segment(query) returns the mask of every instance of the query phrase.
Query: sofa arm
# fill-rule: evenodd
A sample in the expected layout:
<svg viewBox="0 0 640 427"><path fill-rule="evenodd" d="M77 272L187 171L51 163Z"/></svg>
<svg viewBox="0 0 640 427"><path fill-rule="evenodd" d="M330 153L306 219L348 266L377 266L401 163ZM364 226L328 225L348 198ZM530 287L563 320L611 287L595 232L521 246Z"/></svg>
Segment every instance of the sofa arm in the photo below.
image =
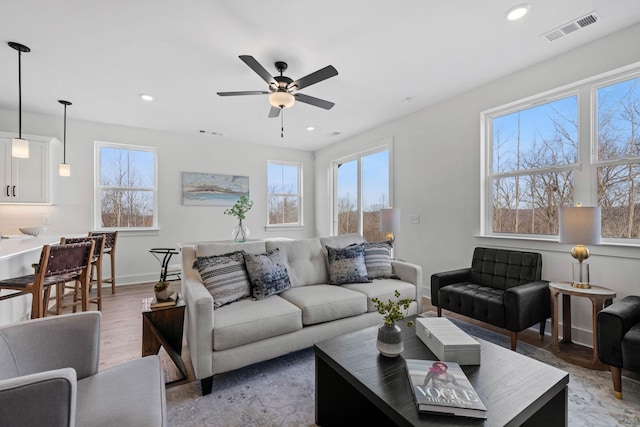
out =
<svg viewBox="0 0 640 427"><path fill-rule="evenodd" d="M45 424L49 426L75 426L76 410L77 382L75 369L69 368L59 369L31 374L4 380L0 380L0 425L7 426L32 426Z"/></svg>
<svg viewBox="0 0 640 427"><path fill-rule="evenodd" d="M551 317L550 302L550 293L548 281L536 281L507 289L504 294L505 324L505 329L515 332L519 332L538 323L546 321L546 319Z"/></svg>
<svg viewBox="0 0 640 427"><path fill-rule="evenodd" d="M11 349L17 371L24 375L69 367L75 369L78 380L98 373L99 359L100 329L101 312L96 311L66 314L29 320L21 323L8 325L0 328L0 339L4 340Z"/></svg>
<svg viewBox="0 0 640 427"><path fill-rule="evenodd" d="M633 325L640 323L640 297L636 296L627 296L600 311L597 316L596 325L596 335L598 350L598 356L601 361L609 365L617 367L623 367L622 350L621 346L623 337Z"/></svg>
<svg viewBox="0 0 640 427"><path fill-rule="evenodd" d="M431 304L434 306L439 306L439 302L438 293L441 288L445 286L462 282L470 282L471 268L464 268L462 269L436 273L431 276Z"/></svg>
<svg viewBox="0 0 640 427"><path fill-rule="evenodd" d="M420 297L421 299L422 279L422 267L419 265L397 260L391 260L393 274L403 281L411 283L416 286L416 294L415 298L419 307L421 304Z"/></svg>
<svg viewBox="0 0 640 427"><path fill-rule="evenodd" d="M190 354L195 375L197 379L201 379L209 377L213 375L212 359L213 345L213 333L214 321L213 298L201 281L182 277L182 292L186 307L186 312L185 316L186 320L186 338Z"/></svg>

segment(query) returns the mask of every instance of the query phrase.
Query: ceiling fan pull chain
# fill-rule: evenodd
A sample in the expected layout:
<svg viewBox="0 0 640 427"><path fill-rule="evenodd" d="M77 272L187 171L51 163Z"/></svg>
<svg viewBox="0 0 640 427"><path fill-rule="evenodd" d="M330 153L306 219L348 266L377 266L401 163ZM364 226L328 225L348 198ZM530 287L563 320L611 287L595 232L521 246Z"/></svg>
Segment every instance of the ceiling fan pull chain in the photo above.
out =
<svg viewBox="0 0 640 427"><path fill-rule="evenodd" d="M281 138L283 138L284 134L284 108L281 108Z"/></svg>

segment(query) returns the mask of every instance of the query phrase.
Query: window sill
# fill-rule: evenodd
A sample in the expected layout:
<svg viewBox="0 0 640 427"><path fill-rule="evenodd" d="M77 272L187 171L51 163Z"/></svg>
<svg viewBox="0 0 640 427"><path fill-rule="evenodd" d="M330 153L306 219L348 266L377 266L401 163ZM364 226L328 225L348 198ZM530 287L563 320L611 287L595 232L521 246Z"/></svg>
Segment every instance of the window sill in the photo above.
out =
<svg viewBox="0 0 640 427"><path fill-rule="evenodd" d="M513 236L489 235L474 235L477 241L488 245L523 250L541 250L551 252L570 253L574 245L570 244L559 243L557 238L541 237ZM640 259L640 244L611 241L607 241L597 245L587 245L592 256L597 256L623 258Z"/></svg>
<svg viewBox="0 0 640 427"><path fill-rule="evenodd" d="M265 231L268 232L272 232L293 231L301 231L305 230L303 225L267 225L269 226L265 226Z"/></svg>
<svg viewBox="0 0 640 427"><path fill-rule="evenodd" d="M150 228L95 228L94 231L107 232L118 231L118 235L141 236L158 236L160 231L160 227L154 227Z"/></svg>

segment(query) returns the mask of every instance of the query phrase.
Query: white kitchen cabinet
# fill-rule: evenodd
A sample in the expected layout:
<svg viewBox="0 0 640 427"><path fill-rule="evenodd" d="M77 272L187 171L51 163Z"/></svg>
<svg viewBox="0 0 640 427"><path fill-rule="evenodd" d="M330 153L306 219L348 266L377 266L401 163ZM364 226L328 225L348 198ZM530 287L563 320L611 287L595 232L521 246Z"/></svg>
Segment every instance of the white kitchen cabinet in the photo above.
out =
<svg viewBox="0 0 640 427"><path fill-rule="evenodd" d="M52 138L23 135L29 142L29 158L12 158L11 153L11 141L14 135L4 132L0 132L0 167L4 168L0 175L0 203L33 203L48 204L52 203L51 196L51 161L52 143L57 140Z"/></svg>

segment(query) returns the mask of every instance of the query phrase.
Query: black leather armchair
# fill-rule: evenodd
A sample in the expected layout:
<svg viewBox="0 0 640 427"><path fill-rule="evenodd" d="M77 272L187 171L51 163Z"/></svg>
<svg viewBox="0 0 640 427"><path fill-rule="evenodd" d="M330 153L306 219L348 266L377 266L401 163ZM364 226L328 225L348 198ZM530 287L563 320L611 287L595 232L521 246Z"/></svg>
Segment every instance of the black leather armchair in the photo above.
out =
<svg viewBox="0 0 640 427"><path fill-rule="evenodd" d="M431 279L431 304L437 307L438 316L442 315L443 308L511 331L511 349L515 351L517 344L517 333L539 323L541 340L544 338L546 319L551 318L550 305L550 294L547 281L541 280L542 262L541 254L537 253L477 247L474 251L471 267L447 272L432 274Z"/></svg>
<svg viewBox="0 0 640 427"><path fill-rule="evenodd" d="M598 313L596 323L596 334L598 350L598 356L601 361L611 367L614 390L614 394L617 398L622 399L621 369L626 369L640 373L640 296L629 296L615 302Z"/></svg>

